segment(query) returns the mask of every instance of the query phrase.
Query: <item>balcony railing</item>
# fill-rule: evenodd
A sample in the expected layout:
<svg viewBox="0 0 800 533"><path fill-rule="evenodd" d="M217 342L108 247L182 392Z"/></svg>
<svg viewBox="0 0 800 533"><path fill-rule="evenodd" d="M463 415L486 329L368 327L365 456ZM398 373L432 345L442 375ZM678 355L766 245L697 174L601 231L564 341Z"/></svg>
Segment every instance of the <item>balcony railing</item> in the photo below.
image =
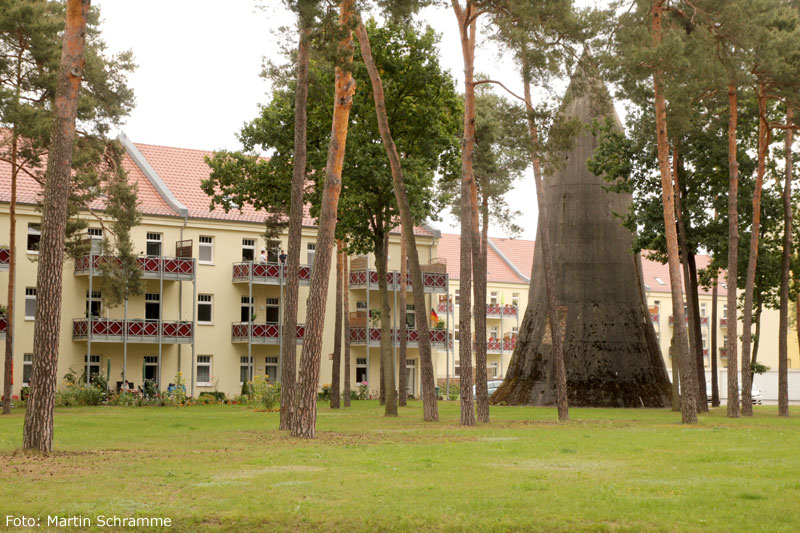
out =
<svg viewBox="0 0 800 533"><path fill-rule="evenodd" d="M281 263L274 263L248 261L244 262L237 262L233 264L232 277L232 283L247 283L251 281L252 274L252 282L258 284L270 284L279 285L286 282L286 278L285 265ZM311 266L307 265L300 265L298 274L300 284L309 284L311 277Z"/></svg>
<svg viewBox="0 0 800 533"><path fill-rule="evenodd" d="M9 270L10 252L8 246L0 246L0 271Z"/></svg>
<svg viewBox="0 0 800 533"><path fill-rule="evenodd" d="M141 256L136 259L143 278L148 279L162 279L169 280L192 280L196 271L194 258L154 256ZM108 262L119 262L119 257L106 256L95 254L85 254L75 262L74 276L88 275L91 271L96 274L100 272L100 266Z"/></svg>
<svg viewBox="0 0 800 533"><path fill-rule="evenodd" d="M381 329L377 328L355 327L350 327L349 334L351 343L357 345L379 345L382 338ZM444 346L448 336L445 330L433 329L429 331L431 345L437 345ZM418 346L419 338L419 332L415 329L406 329L406 340L409 347ZM392 343L399 343L399 329L392 329Z"/></svg>
<svg viewBox="0 0 800 533"><path fill-rule="evenodd" d="M350 288L366 288L368 284L372 288L377 289L379 279L377 271L373 270L356 270L349 273L349 284ZM446 292L447 288L447 275L444 273L430 272L422 272L424 292L433 293ZM399 290L400 284L400 273L396 272L387 272L387 286L390 291ZM411 275L407 272L406 285L407 291L412 291Z"/></svg>
<svg viewBox="0 0 800 533"><path fill-rule="evenodd" d="M250 341L254 344L266 344L279 345L281 341L280 336L281 326L276 323L262 323L234 322L231 328L231 343L246 343ZM296 328L296 340L298 344L302 344L305 332L305 324L298 324ZM252 326L252 338L250 334Z"/></svg>
<svg viewBox="0 0 800 533"><path fill-rule="evenodd" d="M727 318L720 318L720 327L723 328L727 328Z"/></svg>
<svg viewBox="0 0 800 533"><path fill-rule="evenodd" d="M7 317L5 316L0 315L0 339L5 339L8 326L8 324Z"/></svg>
<svg viewBox="0 0 800 533"><path fill-rule="evenodd" d="M655 324L659 323L659 321L660 317L658 313L653 314L651 313L651 319Z"/></svg>
<svg viewBox="0 0 800 533"><path fill-rule="evenodd" d="M505 338L503 339L491 338L487 340L487 353L513 352L516 344L516 338Z"/></svg>
<svg viewBox="0 0 800 533"><path fill-rule="evenodd" d="M727 349L725 348L719 348L719 351L720 357L726 359L727 357Z"/></svg>
<svg viewBox="0 0 800 533"><path fill-rule="evenodd" d="M437 305L437 313L448 313L448 312L452 314L454 312L454 308L453 303L452 301L448 302L439 302Z"/></svg>
<svg viewBox="0 0 800 533"><path fill-rule="evenodd" d="M122 319L92 318L91 323L92 340L98 342L125 342L127 333L127 343L158 343L160 330L161 343L178 344L192 343L193 331L193 323L188 321L165 321L142 319L130 319L126 321ZM74 341L88 340L90 323L88 318L73 319L72 337Z"/></svg>
<svg viewBox="0 0 800 533"><path fill-rule="evenodd" d="M705 316L701 316L700 321L701 325L708 325L709 323L709 317ZM672 326L674 325L674 316L670 315L669 320L669 325ZM689 324L688 323L688 315L686 315L685 318L685 323Z"/></svg>
<svg viewBox="0 0 800 533"><path fill-rule="evenodd" d="M486 314L487 318L516 318L518 315L518 307L515 305L491 304L487 304L486 309Z"/></svg>

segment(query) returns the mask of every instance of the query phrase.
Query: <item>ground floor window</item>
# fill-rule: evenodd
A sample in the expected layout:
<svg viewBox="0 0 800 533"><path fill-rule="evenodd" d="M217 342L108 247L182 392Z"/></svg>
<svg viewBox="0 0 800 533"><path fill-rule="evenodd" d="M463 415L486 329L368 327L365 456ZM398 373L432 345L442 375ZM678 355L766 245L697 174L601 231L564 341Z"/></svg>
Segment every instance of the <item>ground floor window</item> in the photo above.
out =
<svg viewBox="0 0 800 533"><path fill-rule="evenodd" d="M240 361L240 385L251 380L250 372L252 361L252 357L245 356L241 356Z"/></svg>
<svg viewBox="0 0 800 533"><path fill-rule="evenodd" d="M211 381L211 363L212 357L209 355L198 355L197 360L197 385L210 385Z"/></svg>
<svg viewBox="0 0 800 533"><path fill-rule="evenodd" d="M32 369L33 353L26 353L23 357L23 372L22 381L25 386L29 385L31 378L32 373Z"/></svg>
<svg viewBox="0 0 800 533"><path fill-rule="evenodd" d="M407 394L414 395L416 388L415 384L416 372L416 359L406 359L407 385Z"/></svg>
<svg viewBox="0 0 800 533"><path fill-rule="evenodd" d="M158 356L144 356L144 375L145 379L156 383L158 376Z"/></svg>
<svg viewBox="0 0 800 533"><path fill-rule="evenodd" d="M367 380L367 358L356 358L356 383L361 383Z"/></svg>
<svg viewBox="0 0 800 533"><path fill-rule="evenodd" d="M455 376L459 376L460 374L460 360L455 360L454 363L455 367L454 368L454 374Z"/></svg>
<svg viewBox="0 0 800 533"><path fill-rule="evenodd" d="M101 357L98 355L91 355L90 358L85 355L85 364L87 364L90 378L91 381L93 381L95 376L97 376L100 372L100 363Z"/></svg>
<svg viewBox="0 0 800 533"><path fill-rule="evenodd" d="M265 359L265 373L269 381L275 383L278 378L278 356L267 356Z"/></svg>
<svg viewBox="0 0 800 533"><path fill-rule="evenodd" d="M499 375L499 363L497 362L491 362L493 363L489 363L488 370L488 374L489 378L497 378Z"/></svg>

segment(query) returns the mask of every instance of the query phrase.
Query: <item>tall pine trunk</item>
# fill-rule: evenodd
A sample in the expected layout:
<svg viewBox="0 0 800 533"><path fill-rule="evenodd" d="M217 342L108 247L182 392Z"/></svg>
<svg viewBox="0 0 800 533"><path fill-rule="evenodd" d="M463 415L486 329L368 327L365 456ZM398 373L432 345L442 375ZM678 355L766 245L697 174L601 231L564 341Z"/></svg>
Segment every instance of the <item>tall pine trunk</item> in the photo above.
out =
<svg viewBox="0 0 800 533"><path fill-rule="evenodd" d="M691 296L691 304L693 308L693 320L690 327L694 330L694 336L696 340L695 353L695 358L697 366L697 387L698 393L697 400L699 412L708 412L708 401L706 388L703 340L702 336L700 311L699 304L699 286L697 272L696 259L694 253L689 252L687 258L687 262L689 270L689 275L686 285L686 290Z"/></svg>
<svg viewBox="0 0 800 533"><path fill-rule="evenodd" d="M783 194L784 222L783 248L780 293L779 340L778 387L778 396L779 416L789 417L788 393L788 352L787 347L788 325L789 275L790 269L792 242L792 209L791 198L793 129L787 129L785 140L785 178ZM792 125L793 108L789 104L787 108L786 119L787 124ZM800 322L800 307L797 308L798 320ZM800 335L800 328L797 333Z"/></svg>
<svg viewBox="0 0 800 533"><path fill-rule="evenodd" d="M16 204L18 165L17 161L18 151L18 136L16 130L12 131L11 156L11 195L9 209L9 248L8 293L6 313L7 323L5 345L3 402L3 414L11 414L11 400L13 393L13 345L14 335L16 263Z"/></svg>
<svg viewBox="0 0 800 533"><path fill-rule="evenodd" d="M408 385L406 365L407 365L407 323L406 319L407 307L406 297L407 285L407 252L405 240L405 228L401 223L401 246L400 259L401 263L399 287L398 309L397 310L399 322L399 349L398 364L399 368L398 383L399 393L398 406L407 406L407 389Z"/></svg>
<svg viewBox="0 0 800 533"><path fill-rule="evenodd" d="M482 424L490 421L489 414L486 333L486 281L487 275L483 259L485 251L482 245L482 236L480 223L476 181L473 176L471 187L471 206L473 234L471 240L472 255L474 303L475 341L474 345L475 361L475 372L476 406L477 418Z"/></svg>
<svg viewBox="0 0 800 533"><path fill-rule="evenodd" d="M676 349L680 362L682 391L681 400L682 423L697 424L696 383L692 378L695 371L693 362L689 351L683 303L683 295L675 214L674 196L670 169L667 127L666 106L661 83L661 71L656 67L653 72L658 157L662 188L663 209L674 321L674 330L676 334ZM655 3L651 11L652 19L651 29L654 48L661 44L661 27L665 1L661 0Z"/></svg>
<svg viewBox="0 0 800 533"><path fill-rule="evenodd" d="M424 288L415 236L413 231L414 223L411 213L399 156L390 132L382 83L372 55L369 39L364 24L360 22L356 30L360 45L361 54L370 77L378 125L384 147L389 160L401 224L409 230L405 232L405 237L412 283L412 290L419 341L419 354L421 369L423 411L424 421L438 421L439 419L430 342L430 335L424 295Z"/></svg>
<svg viewBox="0 0 800 533"><path fill-rule="evenodd" d="M739 402L737 356L738 341L737 300L738 248L739 243L738 228L738 175L737 142L736 137L738 117L737 87L731 78L728 87L729 111L728 140L729 184L728 201L728 228L727 317L727 416L731 418L739 418Z"/></svg>
<svg viewBox="0 0 800 533"><path fill-rule="evenodd" d="M343 358L344 356L344 407L350 407L351 381L351 355L349 305L349 255L345 253L343 261L343 278L344 282L343 301L344 349Z"/></svg>
<svg viewBox="0 0 800 533"><path fill-rule="evenodd" d="M90 5L90 0L68 0L66 10L66 24L54 105L54 119L44 192L40 245L37 276L37 306L34 330L34 351L31 384L23 431L23 448L48 452L52 452L55 392L57 385L57 369L60 334L64 248L71 175L71 164L80 85L85 62L85 43L87 19Z"/></svg>
<svg viewBox="0 0 800 533"><path fill-rule="evenodd" d="M330 270L339 198L342 184L341 180L349 120L356 85L351 72L353 53L352 33L349 27L354 14L353 0L342 0L340 7L339 24L345 35L338 43L339 55L335 71L335 95L331 137L327 159L317 242L308 301L305 336L302 350L294 403L294 419L291 430L295 437L314 438L316 433L317 391L319 378L321 349Z"/></svg>
<svg viewBox="0 0 800 533"><path fill-rule="evenodd" d="M381 330L380 357L382 372L383 388L385 396L385 416L398 416L397 397L395 383L395 375L393 365L393 352L392 347L393 339L391 323L391 312L387 279L388 273L388 233L376 237L376 266L381 304L381 311L380 320Z"/></svg>
<svg viewBox="0 0 800 533"><path fill-rule="evenodd" d="M458 0L453 0L452 4L457 18L461 43L465 79L464 116L462 151L460 218L461 237L460 242L460 274L459 286L461 302L459 320L460 341L459 350L461 413L460 421L462 425L475 425L475 415L472 386L472 349L473 337L471 329L471 299L473 295L472 279L473 263L480 258L479 243L472 243L476 238L476 231L473 226L476 219L477 196L472 200L474 187L473 159L475 144L475 107L474 60L477 26L472 3L468 0L465 9L462 10ZM479 335L485 340L485 326L481 336L478 332L478 316L482 314L485 318L485 295L484 293L483 310L475 312L475 331L474 341L477 345ZM479 288L475 294L475 310L480 309Z"/></svg>
<svg viewBox="0 0 800 533"><path fill-rule="evenodd" d="M758 143L758 156L756 180L752 203L753 209L750 244L749 248L745 287L743 316L742 351L741 365L742 383L742 406L741 415L746 416L752 416L752 378L751 361L753 297L758 255L758 245L760 228L761 208L761 196L767 151L769 134L766 119L766 95L764 85L759 84L757 91L759 114Z"/></svg>
<svg viewBox="0 0 800 533"><path fill-rule="evenodd" d="M540 161L538 131L532 115L533 111L530 88L530 73L525 49L522 54L523 60L523 85L531 147L530 151L534 174L538 210L539 240L544 261L545 283L548 312L548 321L551 334L556 380L556 389L558 417L561 422L569 419L568 402L566 375L563 352L563 342L560 328L561 322L557 305L555 279L550 238L549 221L544 198L544 186Z"/></svg>
<svg viewBox="0 0 800 533"><path fill-rule="evenodd" d="M718 318L717 306L718 298L718 275L715 273L712 284L712 290L711 343L711 386L712 392L711 403L712 407L719 407L720 403L718 376L718 344L717 340Z"/></svg>
<svg viewBox="0 0 800 533"><path fill-rule="evenodd" d="M297 61L297 78L295 100L294 155L289 217L287 262L284 271L286 286L282 335L281 378L280 429L289 431L292 427L293 415L292 410L296 384L296 335L299 292L299 272L302 230L303 204L303 191L306 175L307 147L307 110L308 76L311 27L309 19L301 12L298 18L300 28Z"/></svg>
<svg viewBox="0 0 800 533"><path fill-rule="evenodd" d="M336 301L334 333L334 347L332 365L331 393L330 408L339 410L341 401L340 383L341 379L341 355L342 345L343 299L344 286L343 273L343 257L344 255L342 241L337 239L336 247L337 251L336 276Z"/></svg>

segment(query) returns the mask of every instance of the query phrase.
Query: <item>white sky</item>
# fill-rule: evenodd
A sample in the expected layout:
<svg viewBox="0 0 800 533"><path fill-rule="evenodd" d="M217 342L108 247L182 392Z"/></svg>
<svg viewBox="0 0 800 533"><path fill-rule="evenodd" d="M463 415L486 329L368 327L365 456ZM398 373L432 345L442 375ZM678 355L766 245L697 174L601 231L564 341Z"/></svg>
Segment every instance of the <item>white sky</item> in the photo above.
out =
<svg viewBox="0 0 800 533"><path fill-rule="evenodd" d="M254 0L228 0L222 3L205 0L94 0L101 10L101 31L111 53L132 48L138 68L128 81L135 92L137 104L123 129L134 142L210 150L240 148L235 136L244 123L256 117L259 105L268 102L269 84L259 76L263 57L277 58L279 46L274 30L281 26L293 25L294 19L280 0L262 0L267 9L257 9ZM463 65L455 18L451 9L428 8L421 18L442 34L440 63L459 81L458 91L463 91ZM482 40L479 32L479 50L476 54L476 71L502 81L512 90L521 95L521 83L512 64L499 55L496 48ZM527 173L508 196L508 204L524 213L517 222L523 229L522 238L534 239L538 213L532 174ZM446 232L456 232L451 216L434 224ZM492 236L504 236L497 230L489 229Z"/></svg>

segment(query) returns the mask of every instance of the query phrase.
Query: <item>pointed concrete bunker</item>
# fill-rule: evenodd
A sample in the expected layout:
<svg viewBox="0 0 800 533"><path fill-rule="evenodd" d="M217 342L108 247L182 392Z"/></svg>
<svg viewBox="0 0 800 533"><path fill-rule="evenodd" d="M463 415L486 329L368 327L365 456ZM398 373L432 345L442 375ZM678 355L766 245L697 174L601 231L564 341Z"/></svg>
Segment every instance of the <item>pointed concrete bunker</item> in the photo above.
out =
<svg viewBox="0 0 800 533"><path fill-rule="evenodd" d="M631 254L632 235L613 214L627 212L632 196L603 191L604 179L593 175L586 166L598 142L587 128L582 128L559 168L545 176L544 195L553 251L560 329L564 338L564 354L570 406L661 407L669 405L671 390L667 373L646 305L639 257ZM493 403L504 402L513 405L552 405L556 403L555 378L547 313L542 254L536 253L534 262L529 302L505 381L492 398ZM565 97L561 112L567 117L576 117L584 124L610 117L621 128L608 91L597 78L585 74L579 66Z"/></svg>

